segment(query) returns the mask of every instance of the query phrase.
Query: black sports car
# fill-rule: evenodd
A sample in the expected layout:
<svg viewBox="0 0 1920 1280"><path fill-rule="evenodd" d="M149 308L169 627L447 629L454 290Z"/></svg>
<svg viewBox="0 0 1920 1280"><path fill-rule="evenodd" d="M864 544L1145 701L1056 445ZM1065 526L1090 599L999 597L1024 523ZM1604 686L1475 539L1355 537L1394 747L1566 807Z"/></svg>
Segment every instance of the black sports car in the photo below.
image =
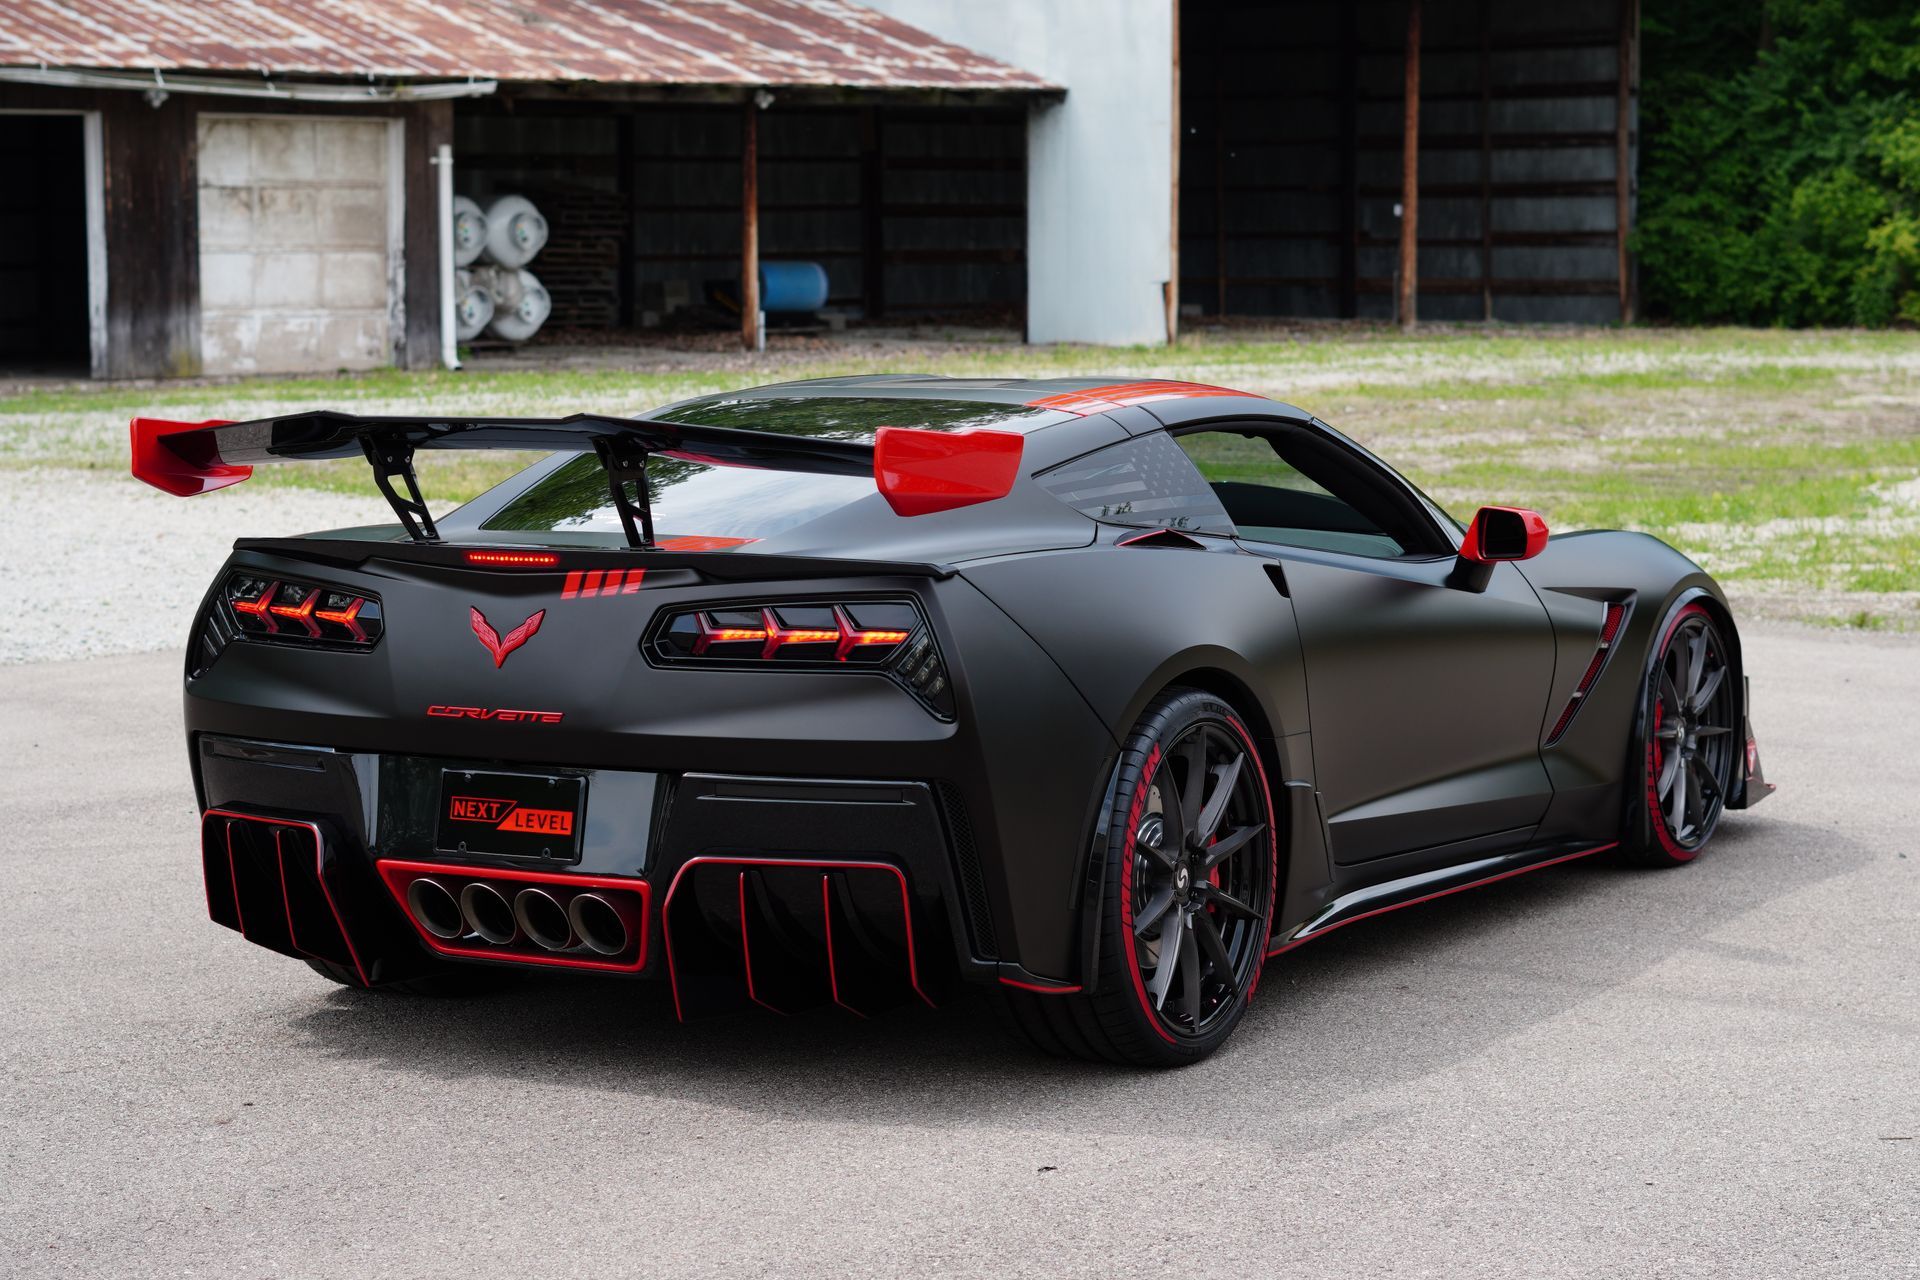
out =
<svg viewBox="0 0 1920 1280"><path fill-rule="evenodd" d="M1764 796L1738 637L1725 597L1702 569L1654 538L1620 531L1553 536L1532 511L1483 507L1464 529L1405 479L1309 413L1255 395L1185 383L894 377L824 379L688 400L643 418L374 418L315 412L239 424L133 423L134 474L182 496L239 482L260 462L364 456L399 524L239 542L199 610L187 655L185 705L211 918L344 984L428 991L473 988L520 966L560 966L668 981L677 1011L937 1003L956 980L997 985L1019 1026L1044 1049L1133 1063L1179 1065L1219 1047L1246 1011L1269 957L1393 908L1610 849L1651 867L1695 859L1725 811ZM436 521L422 499L412 461L421 448L539 449L552 456Z"/></svg>

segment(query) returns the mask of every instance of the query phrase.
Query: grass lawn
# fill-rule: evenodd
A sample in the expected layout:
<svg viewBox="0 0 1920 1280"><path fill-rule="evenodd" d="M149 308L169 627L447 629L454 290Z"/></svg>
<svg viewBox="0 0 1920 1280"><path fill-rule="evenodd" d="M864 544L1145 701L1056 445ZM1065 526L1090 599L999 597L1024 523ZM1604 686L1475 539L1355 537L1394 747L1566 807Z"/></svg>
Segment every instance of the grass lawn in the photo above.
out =
<svg viewBox="0 0 1920 1280"><path fill-rule="evenodd" d="M566 368L524 359L462 371L128 386L73 384L0 387L0 466L124 470L126 421L134 412L172 418L249 417L322 406L365 412L637 412L679 397L775 380L861 372L918 371L1003 376L1099 373L1213 382L1275 395L1311 410L1375 450L1461 516L1485 501L1533 506L1556 528L1619 527L1650 531L1698 559L1751 611L1836 625L1920 630L1920 336L1904 333L1438 327L1409 339L1375 327L1328 326L1202 332L1171 348L1032 348L992 341L779 339L765 356L653 347L581 355L558 347ZM436 506L471 495L525 461L515 455L439 454L422 463L423 483ZM372 493L365 466L358 462L261 469L254 483Z"/></svg>

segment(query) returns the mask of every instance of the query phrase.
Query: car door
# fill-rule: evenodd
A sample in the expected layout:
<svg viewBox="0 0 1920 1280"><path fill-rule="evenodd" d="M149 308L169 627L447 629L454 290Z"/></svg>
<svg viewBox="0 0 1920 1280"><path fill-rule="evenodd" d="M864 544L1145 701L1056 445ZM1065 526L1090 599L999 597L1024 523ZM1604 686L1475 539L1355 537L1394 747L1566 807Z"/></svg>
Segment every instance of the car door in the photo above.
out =
<svg viewBox="0 0 1920 1280"><path fill-rule="evenodd" d="M1175 438L1221 500L1242 547L1279 564L1295 608L1307 684L1316 783L1333 858L1344 866L1426 851L1439 860L1525 844L1551 800L1551 785L1537 748L1554 666L1554 639L1547 611L1513 564L1496 565L1484 592L1450 585L1457 542L1405 482L1331 433L1303 424L1248 423L1180 430Z"/></svg>

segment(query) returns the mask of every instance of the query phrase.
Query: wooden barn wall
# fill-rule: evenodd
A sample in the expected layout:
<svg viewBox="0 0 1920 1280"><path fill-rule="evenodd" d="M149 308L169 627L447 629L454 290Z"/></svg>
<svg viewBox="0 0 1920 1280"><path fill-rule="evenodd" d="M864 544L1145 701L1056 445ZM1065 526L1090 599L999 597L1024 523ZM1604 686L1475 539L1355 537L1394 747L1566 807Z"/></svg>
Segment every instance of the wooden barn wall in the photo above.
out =
<svg viewBox="0 0 1920 1280"><path fill-rule="evenodd" d="M761 258L818 260L829 274L830 306L874 318L985 314L1016 319L1024 300L1025 118L1023 110L849 106L775 109L759 114ZM533 199L550 220L550 243L530 266L554 298L554 326L624 328L663 311L669 290L682 285L697 304L712 283L733 294L741 249L742 107L556 103L505 100L462 105L455 124L457 187L478 200L516 192Z"/></svg>
<svg viewBox="0 0 1920 1280"><path fill-rule="evenodd" d="M364 106L332 104L309 106L250 99L174 94L155 107L141 93L0 85L0 109L99 111L102 117L106 259L106 378L179 377L201 371L197 127L200 112L253 115L292 112L326 116L402 116L406 119L405 338L401 361L409 367L424 367L438 362L436 179L428 159L437 143L450 140L451 106L445 103Z"/></svg>
<svg viewBox="0 0 1920 1280"><path fill-rule="evenodd" d="M1390 318L1393 314L1400 191L1405 1L1251 3L1247 0L1182 0L1181 301L1208 315ZM1551 6L1516 0L1426 0L1423 10L1419 231L1419 315L1426 319L1610 323L1620 316L1616 204L1616 110L1624 0L1571 0ZM1631 178L1638 142L1633 136L1627 166Z"/></svg>

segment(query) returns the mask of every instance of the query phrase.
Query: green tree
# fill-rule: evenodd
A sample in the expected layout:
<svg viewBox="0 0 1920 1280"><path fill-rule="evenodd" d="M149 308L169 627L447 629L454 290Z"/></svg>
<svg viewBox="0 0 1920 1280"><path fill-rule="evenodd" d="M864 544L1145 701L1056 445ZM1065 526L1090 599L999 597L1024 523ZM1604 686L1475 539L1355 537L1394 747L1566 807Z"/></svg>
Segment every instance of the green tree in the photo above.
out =
<svg viewBox="0 0 1920 1280"><path fill-rule="evenodd" d="M1920 9L1910 0L1764 0L1758 7L1729 5L1723 0L1654 0L1644 11L1641 200L1637 235L1646 310L1684 322L1806 325L1920 323Z"/></svg>

